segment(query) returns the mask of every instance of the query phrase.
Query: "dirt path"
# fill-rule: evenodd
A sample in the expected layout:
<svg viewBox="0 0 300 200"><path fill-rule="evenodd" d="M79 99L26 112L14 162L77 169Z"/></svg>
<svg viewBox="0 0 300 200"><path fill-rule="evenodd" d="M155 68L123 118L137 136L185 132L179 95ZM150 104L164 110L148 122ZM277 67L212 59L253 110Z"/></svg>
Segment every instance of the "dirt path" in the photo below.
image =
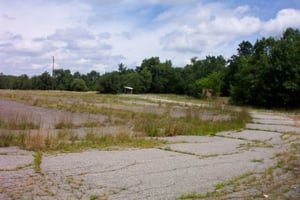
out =
<svg viewBox="0 0 300 200"><path fill-rule="evenodd" d="M33 169L33 152L25 151L13 147L5 148L0 148L0 199L134 199L179 199L181 195L195 192L202 193L212 190L216 184L233 178L249 172L260 172L277 163L273 156L283 151L290 147L290 141L299 141L300 128L296 126L298 122L284 115L269 113L251 112L255 122L248 125L246 130L235 132L227 132L219 133L216 137L186 136L180 136L167 138L171 143L160 149L138 149L118 151L104 151L94 150L78 153L71 153L52 155L43 155L41 168L42 174L36 173ZM285 136L286 131L297 133L290 135L288 141ZM293 197L300 197L296 192Z"/></svg>

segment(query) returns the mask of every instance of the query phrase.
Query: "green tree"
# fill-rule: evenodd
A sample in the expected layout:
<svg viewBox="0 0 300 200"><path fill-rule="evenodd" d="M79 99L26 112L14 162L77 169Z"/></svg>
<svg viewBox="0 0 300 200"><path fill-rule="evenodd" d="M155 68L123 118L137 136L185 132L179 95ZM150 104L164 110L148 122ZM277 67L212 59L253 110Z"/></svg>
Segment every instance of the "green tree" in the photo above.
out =
<svg viewBox="0 0 300 200"><path fill-rule="evenodd" d="M238 50L237 48L238 53L238 57L239 56L247 57L252 55L253 51L253 44L252 46L251 42L247 41L242 41L239 45Z"/></svg>
<svg viewBox="0 0 300 200"><path fill-rule="evenodd" d="M5 75L2 73L0 73L0 89L13 89L13 85L16 78L13 76L9 75Z"/></svg>
<svg viewBox="0 0 300 200"><path fill-rule="evenodd" d="M171 61L165 61L167 62L157 64L157 65L151 67L152 81L150 91L156 93L167 93L169 92L168 89L170 77L172 76L172 65Z"/></svg>
<svg viewBox="0 0 300 200"><path fill-rule="evenodd" d="M221 71L216 71L214 72L213 72L209 75L208 76L197 81L196 82L197 88L200 94L198 95L201 96L206 95L201 92L205 89L211 91L213 96L219 96L221 91L222 77L223 79Z"/></svg>
<svg viewBox="0 0 300 200"><path fill-rule="evenodd" d="M107 73L101 76L99 80L99 84L98 91L101 93L110 93L114 94L121 93L123 90L123 86L121 74L119 72L113 71L115 72Z"/></svg>
<svg viewBox="0 0 300 200"><path fill-rule="evenodd" d="M228 61L228 65L224 71L224 77L223 82L221 88L221 94L224 96L229 96L230 94L230 90L234 81L234 77L235 75L239 70L239 66L241 66L244 61L249 59L252 55L254 50L253 47L253 45L248 41L242 41L239 45L238 50L237 48L238 53L237 55L233 55Z"/></svg>
<svg viewBox="0 0 300 200"><path fill-rule="evenodd" d="M71 90L71 83L73 79L73 77L70 70L66 69L68 70L61 69L57 69L55 70L54 71L54 80L55 88L58 90Z"/></svg>
<svg viewBox="0 0 300 200"><path fill-rule="evenodd" d="M238 55L238 71L235 75L231 90L231 100L236 103L268 107L294 107L300 105L300 61L299 57L300 53L300 31L289 28L284 32L282 37L278 39L275 39L271 37L257 40L254 46L250 56Z"/></svg>
<svg viewBox="0 0 300 200"><path fill-rule="evenodd" d="M53 79L48 72L45 71L45 72L40 75L41 76L36 76L32 77L33 87L33 89L46 90L54 89L53 88L53 82L54 84Z"/></svg>
<svg viewBox="0 0 300 200"><path fill-rule="evenodd" d="M141 66L136 68L136 72L139 73L142 78L144 92L162 93L173 92L171 91L170 90L170 82L171 78L173 75L174 70L172 67L172 62L169 60L162 62L160 61L159 57L152 57L148 59L144 59L141 65ZM151 73L151 77L150 79L150 75Z"/></svg>
<svg viewBox="0 0 300 200"><path fill-rule="evenodd" d="M80 71L79 73L78 71L74 73L73 76L74 80L76 77L78 79L82 78L82 74L81 76Z"/></svg>
<svg viewBox="0 0 300 200"><path fill-rule="evenodd" d="M150 88L152 83L152 75L150 71L149 72L148 68L143 68L140 72L139 74L141 82L141 90L140 92L144 93L149 91Z"/></svg>
<svg viewBox="0 0 300 200"><path fill-rule="evenodd" d="M100 78L100 74L94 70L91 71L85 75L82 75L82 79L85 81L87 86L89 90L94 91L96 91L98 87L98 82Z"/></svg>
<svg viewBox="0 0 300 200"><path fill-rule="evenodd" d="M123 88L126 86L132 87L135 90L132 92L136 93L139 93L143 91L143 86L141 77L139 76L140 75L134 72L130 72L132 73L129 73L122 75L122 82Z"/></svg>
<svg viewBox="0 0 300 200"><path fill-rule="evenodd" d="M32 84L31 79L27 76L29 75L24 74L22 75L21 75L17 77L14 78L13 85L13 89L24 89L22 90L30 89L32 88Z"/></svg>
<svg viewBox="0 0 300 200"><path fill-rule="evenodd" d="M80 91L85 92L83 91L88 91L88 89L84 80L82 79L75 78L72 82L71 85L71 89L74 91Z"/></svg>
<svg viewBox="0 0 300 200"><path fill-rule="evenodd" d="M182 72L182 77L184 77L184 87L183 89L187 95L197 96L199 95L198 86L196 85L196 81L203 78L207 76L213 72L219 71L223 71L225 67L226 63L226 61L223 56L207 56L204 60L199 60L195 57L191 59L191 64L185 66Z"/></svg>

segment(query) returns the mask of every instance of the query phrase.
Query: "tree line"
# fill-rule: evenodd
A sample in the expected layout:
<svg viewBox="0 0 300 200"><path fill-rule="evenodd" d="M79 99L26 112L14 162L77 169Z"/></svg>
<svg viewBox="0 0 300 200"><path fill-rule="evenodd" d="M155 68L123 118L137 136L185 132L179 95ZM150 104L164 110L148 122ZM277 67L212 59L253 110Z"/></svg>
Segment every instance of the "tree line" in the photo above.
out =
<svg viewBox="0 0 300 200"><path fill-rule="evenodd" d="M134 88L134 93L165 93L184 94L201 98L207 95L204 91L208 92L214 96L230 96L231 102L236 104L262 106L265 107L300 107L300 34L298 29L287 28L281 36L277 38L271 37L258 39L254 44L248 41L242 41L239 45L236 54L226 61L223 56L208 56L204 59L192 58L190 63L183 67L174 67L171 60L161 61L159 57L152 57L143 60L141 64L134 69L129 69L122 63L118 65L118 70L103 74L93 71L86 74L81 74L76 71L73 75L70 70L59 69L55 69L52 76L47 72L31 77L26 75L14 76L0 74L0 89L34 89L43 90L98 91L101 93L110 93L115 94L123 92L125 86Z"/></svg>

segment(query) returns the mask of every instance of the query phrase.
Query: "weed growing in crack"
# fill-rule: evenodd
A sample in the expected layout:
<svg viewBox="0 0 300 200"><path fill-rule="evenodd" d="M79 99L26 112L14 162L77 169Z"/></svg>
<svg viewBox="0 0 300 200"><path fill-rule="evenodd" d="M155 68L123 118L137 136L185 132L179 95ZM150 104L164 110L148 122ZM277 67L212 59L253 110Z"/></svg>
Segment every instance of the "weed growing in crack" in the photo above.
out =
<svg viewBox="0 0 300 200"><path fill-rule="evenodd" d="M249 161L253 162L262 163L264 162L264 159L257 159L255 158Z"/></svg>
<svg viewBox="0 0 300 200"><path fill-rule="evenodd" d="M42 157L42 152L40 151L36 151L34 155L34 169L36 173L41 173L41 169Z"/></svg>
<svg viewBox="0 0 300 200"><path fill-rule="evenodd" d="M252 172L239 176L228 181L222 182L215 185L215 190L203 194L199 194L195 192L181 195L179 199L231 199L235 198L240 199L263 199L267 198L272 199L299 199L299 193L298 191L300 187L299 180L300 176L299 171L299 167L300 143L292 143L290 149L287 150L276 155L277 164L266 169L262 172L252 173Z"/></svg>
<svg viewBox="0 0 300 200"><path fill-rule="evenodd" d="M100 198L100 196L98 195L92 194L94 195L90 195L90 200L99 200Z"/></svg>

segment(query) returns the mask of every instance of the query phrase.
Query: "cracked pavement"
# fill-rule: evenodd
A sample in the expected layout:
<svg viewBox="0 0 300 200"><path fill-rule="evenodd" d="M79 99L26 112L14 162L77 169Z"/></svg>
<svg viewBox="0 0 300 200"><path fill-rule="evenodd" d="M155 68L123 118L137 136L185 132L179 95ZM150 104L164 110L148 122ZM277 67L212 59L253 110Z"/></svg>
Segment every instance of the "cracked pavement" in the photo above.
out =
<svg viewBox="0 0 300 200"><path fill-rule="evenodd" d="M42 173L38 174L33 171L33 152L21 150L15 147L0 148L0 199L89 199L93 197L100 199L177 199L183 194L195 192L202 193L212 190L216 184L248 172L259 172L275 164L274 155L284 150L290 145L288 141L284 139L286 132L295 132L297 138L300 131L299 122L287 115L273 113L253 111L251 114L253 118L253 123L247 125L245 130L229 132L222 132L213 137L203 136L180 136L165 138L161 138L170 142L160 149L130 149L118 151L110 151L92 150L76 153L44 154L41 167ZM256 162L252 160L260 160L263 162Z"/></svg>

